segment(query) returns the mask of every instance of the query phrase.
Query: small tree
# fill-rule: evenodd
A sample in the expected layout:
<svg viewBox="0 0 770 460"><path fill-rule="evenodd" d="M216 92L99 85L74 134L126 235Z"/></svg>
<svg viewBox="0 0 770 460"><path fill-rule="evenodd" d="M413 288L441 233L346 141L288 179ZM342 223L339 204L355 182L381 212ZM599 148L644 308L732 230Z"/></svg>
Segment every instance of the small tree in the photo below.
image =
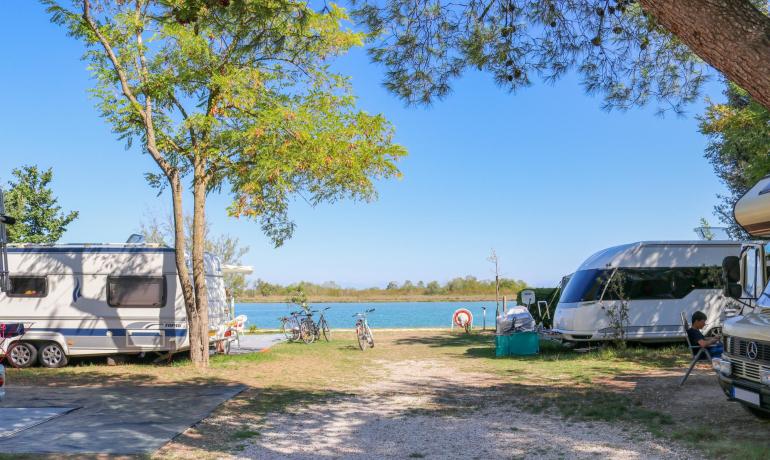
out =
<svg viewBox="0 0 770 460"><path fill-rule="evenodd" d="M608 327L613 341L618 348L626 348L626 343L628 327L630 323L629 314L629 300L626 293L626 284L627 280L626 275L621 271L616 269L609 272L606 279L603 284L605 285L604 294L601 300L601 307L608 319Z"/></svg>
<svg viewBox="0 0 770 460"><path fill-rule="evenodd" d="M487 260L494 265L495 283L496 312L495 317L496 319L500 314L499 302L500 292L500 281L499 274L500 276L499 263L499 259L494 248L493 248Z"/></svg>
<svg viewBox="0 0 770 460"><path fill-rule="evenodd" d="M16 224L7 227L8 241L12 243L55 243L60 239L69 224L79 216L78 211L61 212L61 207L50 186L53 176L52 168L42 171L36 166L23 166L19 169L15 169L11 172L16 179L8 182L8 189L5 194L6 214L18 219Z"/></svg>
<svg viewBox="0 0 770 460"><path fill-rule="evenodd" d="M188 319L191 359L199 368L208 366L208 300L204 267L206 201L208 193L226 190L234 196L229 214L259 220L264 233L278 246L292 236L294 229L288 210L291 199L299 193L312 205L347 198L370 200L376 196L373 179L397 176L396 160L406 152L392 141L393 129L382 116L359 112L347 78L329 71L330 60L363 42L364 35L345 28L346 11L331 4L317 11L302 1L231 0L222 2L171 0L69 0L70 8L55 0L42 0L54 21L87 46L85 57L97 82L93 92L102 115L120 138L130 143L138 141L159 168L146 176L153 186L170 189L173 207L176 264ZM187 179L193 199L193 229L191 235L184 228L183 198ZM190 235L192 242L190 274L184 249Z"/></svg>

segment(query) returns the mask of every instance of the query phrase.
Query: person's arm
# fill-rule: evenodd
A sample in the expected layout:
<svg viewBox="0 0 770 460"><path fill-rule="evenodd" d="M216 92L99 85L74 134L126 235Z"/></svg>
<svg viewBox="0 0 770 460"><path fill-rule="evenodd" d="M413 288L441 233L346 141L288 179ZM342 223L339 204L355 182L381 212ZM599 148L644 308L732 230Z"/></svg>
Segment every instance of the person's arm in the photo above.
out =
<svg viewBox="0 0 770 460"><path fill-rule="evenodd" d="M715 337L705 338L698 340L698 345L703 348L706 348L713 345L718 342L719 342L720 338L720 337L716 336Z"/></svg>

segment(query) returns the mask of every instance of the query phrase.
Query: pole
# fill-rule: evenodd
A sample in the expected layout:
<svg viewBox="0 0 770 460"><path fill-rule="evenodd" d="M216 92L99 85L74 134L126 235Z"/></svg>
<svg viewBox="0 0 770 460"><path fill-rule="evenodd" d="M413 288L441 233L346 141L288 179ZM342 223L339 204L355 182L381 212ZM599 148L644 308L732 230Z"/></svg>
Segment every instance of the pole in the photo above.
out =
<svg viewBox="0 0 770 460"><path fill-rule="evenodd" d="M482 330L485 331L486 329L486 307L482 307L483 315L483 326Z"/></svg>

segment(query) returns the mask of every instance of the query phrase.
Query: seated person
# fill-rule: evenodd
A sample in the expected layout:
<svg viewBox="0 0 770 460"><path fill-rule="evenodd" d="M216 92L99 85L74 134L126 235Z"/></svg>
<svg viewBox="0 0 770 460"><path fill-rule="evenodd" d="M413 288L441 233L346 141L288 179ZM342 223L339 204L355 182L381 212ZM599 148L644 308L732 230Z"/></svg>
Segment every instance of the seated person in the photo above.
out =
<svg viewBox="0 0 770 460"><path fill-rule="evenodd" d="M721 336L717 336L706 338L700 331L706 324L707 317L702 311L697 311L692 315L691 322L691 326L687 331L690 343L694 346L699 346L707 349L712 357L720 357L723 351L723 346L721 342ZM693 355L695 355L698 351L698 349L692 349Z"/></svg>

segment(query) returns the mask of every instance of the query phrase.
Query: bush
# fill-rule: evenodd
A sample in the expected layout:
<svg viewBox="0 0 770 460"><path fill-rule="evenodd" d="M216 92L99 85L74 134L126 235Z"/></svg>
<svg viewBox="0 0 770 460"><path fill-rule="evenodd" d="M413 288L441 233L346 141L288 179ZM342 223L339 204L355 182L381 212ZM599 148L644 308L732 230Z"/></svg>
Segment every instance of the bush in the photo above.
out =
<svg viewBox="0 0 770 460"><path fill-rule="evenodd" d="M252 324L252 325L249 326L248 331L249 333L253 334L257 332L257 326Z"/></svg>

